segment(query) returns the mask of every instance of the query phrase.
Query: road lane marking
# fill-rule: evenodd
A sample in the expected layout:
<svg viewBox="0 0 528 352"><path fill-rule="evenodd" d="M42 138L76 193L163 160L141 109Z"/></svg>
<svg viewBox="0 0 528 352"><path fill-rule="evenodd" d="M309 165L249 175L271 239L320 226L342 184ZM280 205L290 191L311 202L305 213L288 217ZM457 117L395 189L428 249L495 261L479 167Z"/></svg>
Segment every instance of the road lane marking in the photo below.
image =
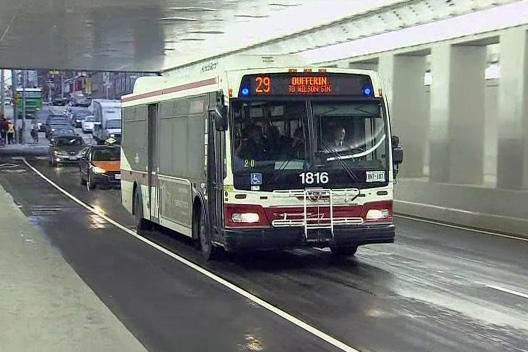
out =
<svg viewBox="0 0 528 352"><path fill-rule="evenodd" d="M2 163L1 165L0 163L0 168L16 168L20 166L21 165L10 163Z"/></svg>
<svg viewBox="0 0 528 352"><path fill-rule="evenodd" d="M361 352L351 347L316 328L267 302L221 277L190 261L139 235L134 231L124 226L105 215L101 210L97 210L74 196L59 186L34 167L24 158L22 158L23 162L34 172L62 193L81 206L112 224L130 235L143 242L194 270L204 275L273 313L279 316L300 328L332 345L340 350L350 352Z"/></svg>
<svg viewBox="0 0 528 352"><path fill-rule="evenodd" d="M16 17L14 14L11 18L9 23L5 29L0 37L0 42L2 42L10 30L13 23Z"/></svg>
<svg viewBox="0 0 528 352"><path fill-rule="evenodd" d="M394 214L394 217L402 218L411 220L438 225L446 227L468 231L479 233L506 238L518 240L528 242L528 238L526 238L510 235L504 234L497 232L483 230L471 228L457 225L449 224L433 220L424 219L416 217L405 215L398 214Z"/></svg>
<svg viewBox="0 0 528 352"><path fill-rule="evenodd" d="M485 284L485 286L490 288L504 292L521 297L526 298L528 299L528 294L523 293L513 290L509 289L494 285Z"/></svg>

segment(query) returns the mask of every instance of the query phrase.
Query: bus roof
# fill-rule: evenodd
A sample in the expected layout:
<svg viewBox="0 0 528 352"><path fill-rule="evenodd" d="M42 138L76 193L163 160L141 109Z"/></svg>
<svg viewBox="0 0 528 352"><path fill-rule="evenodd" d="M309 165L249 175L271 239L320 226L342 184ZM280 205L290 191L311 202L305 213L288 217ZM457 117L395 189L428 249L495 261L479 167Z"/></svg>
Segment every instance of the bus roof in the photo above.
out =
<svg viewBox="0 0 528 352"><path fill-rule="evenodd" d="M130 101L150 99L155 96L168 96L173 93L206 86L214 86L221 87L228 84L225 74L248 71L268 73L275 72L288 72L291 68L302 72L306 67L316 71L322 66L305 64L297 55L280 55L276 56L254 55L233 55L233 56L196 63L165 72L165 76L153 77L139 77L135 83L133 93L122 97L122 101L126 106L135 104ZM362 74L376 77L376 72L367 70L334 68L327 68L328 72L352 74ZM238 90L235 82L229 82L229 87ZM378 82L376 78L375 87Z"/></svg>
<svg viewBox="0 0 528 352"><path fill-rule="evenodd" d="M172 69L164 72L164 76L154 77L141 77L136 80L132 94L136 94L166 87L170 87L181 82L191 82L197 78L202 79L216 77L221 73L233 70L265 69L304 66L303 61L296 55L254 55L240 54L218 59L212 59Z"/></svg>

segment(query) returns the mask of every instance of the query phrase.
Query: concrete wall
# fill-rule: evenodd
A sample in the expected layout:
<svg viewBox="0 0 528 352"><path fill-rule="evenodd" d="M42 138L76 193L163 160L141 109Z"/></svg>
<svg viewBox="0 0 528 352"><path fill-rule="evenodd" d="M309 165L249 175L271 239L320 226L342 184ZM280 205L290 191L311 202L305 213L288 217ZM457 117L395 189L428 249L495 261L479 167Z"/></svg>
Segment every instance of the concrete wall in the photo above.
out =
<svg viewBox="0 0 528 352"><path fill-rule="evenodd" d="M482 228L528 236L528 37L526 28L512 28L477 40L438 43L406 52L401 50L363 58L358 62L350 61L349 67L370 67L378 70L390 103L393 130L400 138L405 150L405 157L395 191L395 212ZM485 79L486 67L491 63L500 68L500 77ZM431 86L424 86L424 74L429 68L432 76Z"/></svg>

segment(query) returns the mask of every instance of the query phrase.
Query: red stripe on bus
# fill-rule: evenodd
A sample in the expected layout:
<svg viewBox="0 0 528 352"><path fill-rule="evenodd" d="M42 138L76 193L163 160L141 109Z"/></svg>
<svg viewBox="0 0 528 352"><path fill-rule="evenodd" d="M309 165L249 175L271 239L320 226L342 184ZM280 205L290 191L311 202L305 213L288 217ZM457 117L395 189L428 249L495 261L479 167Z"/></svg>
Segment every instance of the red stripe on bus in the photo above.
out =
<svg viewBox="0 0 528 352"><path fill-rule="evenodd" d="M189 83L164 89L158 90L151 92L140 94L134 96L122 98L122 102L127 102L146 98L156 96L160 96L160 95L173 93L185 90L197 88L205 86L212 85L217 83L217 78L211 78L205 80Z"/></svg>

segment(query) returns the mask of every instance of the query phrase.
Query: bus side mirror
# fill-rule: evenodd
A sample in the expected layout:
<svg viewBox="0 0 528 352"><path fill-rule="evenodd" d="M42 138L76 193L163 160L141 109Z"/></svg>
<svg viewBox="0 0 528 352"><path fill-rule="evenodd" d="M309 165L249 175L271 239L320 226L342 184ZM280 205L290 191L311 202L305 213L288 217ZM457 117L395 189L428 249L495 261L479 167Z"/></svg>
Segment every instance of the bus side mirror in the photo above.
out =
<svg viewBox="0 0 528 352"><path fill-rule="evenodd" d="M215 129L218 131L225 131L228 129L227 108L224 106L215 106L215 108L209 110L210 117L214 120L215 125Z"/></svg>

